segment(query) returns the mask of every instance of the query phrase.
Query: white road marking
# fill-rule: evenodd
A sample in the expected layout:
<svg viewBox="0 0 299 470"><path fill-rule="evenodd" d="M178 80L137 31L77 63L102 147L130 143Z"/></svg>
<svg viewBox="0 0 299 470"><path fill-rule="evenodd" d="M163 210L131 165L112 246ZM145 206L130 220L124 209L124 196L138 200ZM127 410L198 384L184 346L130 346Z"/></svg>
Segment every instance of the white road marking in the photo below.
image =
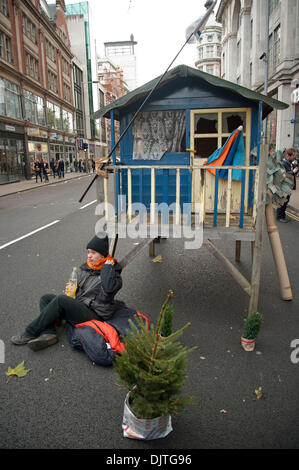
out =
<svg viewBox="0 0 299 470"><path fill-rule="evenodd" d="M16 239L5 244L1 246L0 245L0 250L1 250L9 246L35 234L36 233L37 233L58 223L61 220L55 220L55 221L51 223L37 229L31 232Z"/></svg>
<svg viewBox="0 0 299 470"><path fill-rule="evenodd" d="M97 202L97 200L95 200L91 202L86 204L83 206L79 208L81 210Z"/></svg>

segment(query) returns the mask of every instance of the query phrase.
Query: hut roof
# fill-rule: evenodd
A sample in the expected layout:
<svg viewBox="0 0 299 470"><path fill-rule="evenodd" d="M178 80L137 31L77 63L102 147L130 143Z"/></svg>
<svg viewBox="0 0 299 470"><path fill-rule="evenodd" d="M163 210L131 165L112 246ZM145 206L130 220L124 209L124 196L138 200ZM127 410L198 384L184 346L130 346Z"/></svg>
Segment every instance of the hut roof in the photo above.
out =
<svg viewBox="0 0 299 470"><path fill-rule="evenodd" d="M250 100L263 103L263 119L274 109L286 109L289 105L285 103L259 93L237 84L188 66L184 65L180 65L168 71L168 72L160 83L158 88L160 88L166 84L179 78L195 78L203 80L214 86L219 87L237 94ZM101 117L110 117L110 111L114 110L116 119L120 118L119 117L118 109L119 110L135 102L148 94L160 80L161 76L156 78L139 87L113 102L95 112L92 116L93 119L97 119Z"/></svg>

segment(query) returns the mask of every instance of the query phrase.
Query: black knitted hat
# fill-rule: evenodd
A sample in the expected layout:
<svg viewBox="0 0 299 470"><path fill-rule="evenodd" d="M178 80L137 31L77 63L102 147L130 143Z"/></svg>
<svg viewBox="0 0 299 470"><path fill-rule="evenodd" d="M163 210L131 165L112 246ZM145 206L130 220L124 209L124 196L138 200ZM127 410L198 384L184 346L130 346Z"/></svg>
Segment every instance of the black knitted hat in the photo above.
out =
<svg viewBox="0 0 299 470"><path fill-rule="evenodd" d="M90 249L95 251L99 253L105 257L109 254L109 245L108 238L107 234L103 232L99 232L96 236L93 237L87 245L86 249Z"/></svg>

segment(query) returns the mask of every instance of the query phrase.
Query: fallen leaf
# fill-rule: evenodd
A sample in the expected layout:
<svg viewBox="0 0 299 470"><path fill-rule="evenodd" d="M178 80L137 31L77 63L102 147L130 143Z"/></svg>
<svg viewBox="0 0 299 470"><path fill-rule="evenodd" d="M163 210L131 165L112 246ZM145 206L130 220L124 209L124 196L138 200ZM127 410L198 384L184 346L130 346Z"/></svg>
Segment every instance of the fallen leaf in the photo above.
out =
<svg viewBox="0 0 299 470"><path fill-rule="evenodd" d="M256 390L255 391L255 392L257 400L260 400L262 398L263 394L262 387L260 387Z"/></svg>
<svg viewBox="0 0 299 470"><path fill-rule="evenodd" d="M158 263L162 262L162 257L163 256L159 255L153 259L152 262L156 263L160 262Z"/></svg>
<svg viewBox="0 0 299 470"><path fill-rule="evenodd" d="M18 365L14 368L8 367L8 371L4 373L9 377L14 376L16 376L20 378L21 378L27 375L27 373L32 369L25 369L24 366L24 361ZM7 381L6 384L8 381L7 379Z"/></svg>

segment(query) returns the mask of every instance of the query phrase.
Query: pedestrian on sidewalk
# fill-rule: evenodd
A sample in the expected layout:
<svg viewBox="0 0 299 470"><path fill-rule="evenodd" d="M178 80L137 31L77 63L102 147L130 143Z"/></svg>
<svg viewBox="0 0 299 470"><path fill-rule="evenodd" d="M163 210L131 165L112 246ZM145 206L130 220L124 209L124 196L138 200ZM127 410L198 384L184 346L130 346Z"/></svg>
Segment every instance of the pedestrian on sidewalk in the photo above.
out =
<svg viewBox="0 0 299 470"><path fill-rule="evenodd" d="M113 299L122 286L121 267L114 258L109 255L109 245L107 233L98 233L87 245L87 261L78 269L78 285L76 293L76 298L71 298L64 294L59 295L51 294L46 294L41 297L40 302L40 314L37 318L27 325L23 334L11 337L12 343L16 345L23 345L27 344L32 350L36 351L56 343L58 340L55 327L57 320L65 319L69 323L74 326L81 323L95 319L102 321L106 321L113 316L120 303Z"/></svg>
<svg viewBox="0 0 299 470"><path fill-rule="evenodd" d="M55 166L55 162L54 158L52 158L50 163L50 167L54 178L55 178L56 170Z"/></svg>
<svg viewBox="0 0 299 470"><path fill-rule="evenodd" d="M64 162L62 158L61 157L58 163L58 177L61 178L61 175L64 179Z"/></svg>
<svg viewBox="0 0 299 470"><path fill-rule="evenodd" d="M43 182L49 182L48 174L49 170L49 166L47 161L46 160L42 160L42 170L43 176L45 181Z"/></svg>
<svg viewBox="0 0 299 470"><path fill-rule="evenodd" d="M39 177L42 183L42 165L40 161L36 158L33 166L36 178L36 183L38 183L38 179Z"/></svg>
<svg viewBox="0 0 299 470"><path fill-rule="evenodd" d="M296 149L290 148L285 150L284 149L282 163L284 167L286 172L286 176L294 181L295 181L295 178L298 171L298 167L294 168L293 169L292 163L295 159L296 153ZM276 216L277 220L283 223L291 222L290 218L286 216L286 211L288 204L290 200L290 195L288 195L286 199L287 199L286 202L277 209Z"/></svg>

